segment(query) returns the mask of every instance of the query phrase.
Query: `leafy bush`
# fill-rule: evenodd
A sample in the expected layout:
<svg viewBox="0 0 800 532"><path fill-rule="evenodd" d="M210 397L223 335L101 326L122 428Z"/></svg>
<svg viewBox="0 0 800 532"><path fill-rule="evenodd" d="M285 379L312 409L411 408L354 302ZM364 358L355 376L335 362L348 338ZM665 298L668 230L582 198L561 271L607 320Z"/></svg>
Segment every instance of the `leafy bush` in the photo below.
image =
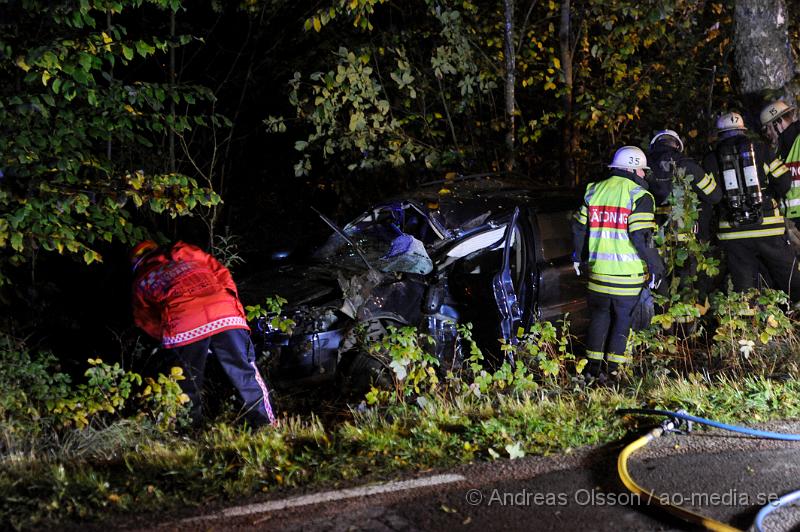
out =
<svg viewBox="0 0 800 532"><path fill-rule="evenodd" d="M765 351L757 345L766 346L777 340L790 342L793 346L797 344L794 332L794 324L787 314L789 301L787 296L783 291L766 289L758 290L752 289L742 293L717 294L713 302L713 308L718 324L713 337L714 342L713 351L719 357L728 360L730 365L738 367L742 359L748 361L751 355Z"/></svg>
<svg viewBox="0 0 800 532"><path fill-rule="evenodd" d="M418 397L434 395L450 399L465 395L480 396L508 393L528 395L543 386L547 389L559 389L572 383L571 369L575 369L579 374L585 364L584 360L577 361L571 349L574 338L570 333L568 320L562 320L560 328L549 322L536 322L527 333L520 328L515 343L503 343L500 348L507 358L495 369L489 367L482 352L472 338L472 324L458 325L459 345L468 351L465 355L465 365L449 370L442 381L437 370L440 362L424 348L434 340L411 327L396 328L390 326L382 340L369 348L371 355L383 361L392 371L394 389L390 391L373 386L366 398L368 405L401 403L410 397L416 397L418 403L426 403L426 399Z"/></svg>
<svg viewBox="0 0 800 532"><path fill-rule="evenodd" d="M654 316L651 328L632 333L629 344L642 373L654 371L658 373L677 372L691 373L703 369L709 371L741 376L755 371L768 375L791 369L791 355L796 349L795 321L789 308L787 294L778 290L764 289L752 290L746 292L716 293L712 296L711 311L703 316L696 305L677 303L666 309L664 313ZM692 321L686 320L687 315Z"/></svg>
<svg viewBox="0 0 800 532"><path fill-rule="evenodd" d="M62 398L47 401L48 409L64 427L73 426L80 429L99 422L104 414L117 414L122 410L131 394L134 385L141 385L142 379L139 374L124 371L117 362L113 366L105 363L100 359L89 359L90 368L84 374L88 379L87 383L78 385L73 392Z"/></svg>
<svg viewBox="0 0 800 532"><path fill-rule="evenodd" d="M138 397L143 400L145 406L140 415L147 413L157 428L161 430L169 430L181 426L189 425L188 409L184 407L190 402L190 398L182 390L178 382L185 379L182 368L178 367L172 367L169 375L159 374L156 379L149 377L145 378L145 388L139 393Z"/></svg>
<svg viewBox="0 0 800 532"><path fill-rule="evenodd" d="M366 398L369 404L392 402L404 402L408 397L435 392L439 384L439 380L436 369L439 365L439 360L424 349L424 344L433 342L431 337L420 333L413 327L403 327L387 326L388 333L377 343L368 346L369 355L383 361L391 370L395 389L391 392L372 387Z"/></svg>
<svg viewBox="0 0 800 532"><path fill-rule="evenodd" d="M282 315L282 308L287 303L286 299L276 294L274 297L267 297L265 301L265 306L259 305L249 305L245 307L247 320L263 322L267 330L274 331L279 331L283 333L290 334L296 324L293 320L287 318Z"/></svg>
<svg viewBox="0 0 800 532"><path fill-rule="evenodd" d="M88 360L89 367L84 374L86 382L73 384L69 375L59 371L54 356L48 353L31 353L22 341L3 334L0 338L0 387L4 392L0 396L0 422L3 438L0 442L0 455L8 455L56 445L66 437L71 430L101 430L125 419L148 420L161 431L176 429L185 421L189 398L182 391L178 383L183 377L181 368L172 368L170 374L144 379L137 373L125 370L117 363L110 365L97 358Z"/></svg>
<svg viewBox="0 0 800 532"><path fill-rule="evenodd" d="M659 303L666 308L682 303L688 305L700 303L697 282L700 276L713 277L719 274L719 261L713 254L709 243L699 240L696 232L701 204L692 185L693 176L687 176L684 168L675 168L673 161L673 189L667 200L669 213L666 221L655 236L655 241L666 267L668 287L666 298Z"/></svg>
<svg viewBox="0 0 800 532"><path fill-rule="evenodd" d="M178 35L169 40L151 33L128 32L125 23L141 16L145 8L140 1L126 0L108 3L84 2L54 5L47 2L3 2L4 32L0 48L0 121L5 129L0 141L4 178L0 187L0 283L5 282L9 268L31 260L41 250L76 256L87 264L102 260L99 243L117 241L131 244L147 236L133 211L170 214L171 218L188 215L202 206L215 207L222 200L208 183L199 183L197 178L168 169L162 151L154 148L172 134L181 139L203 127L226 122L225 118L205 113L202 106L215 99L209 88L181 83L170 87L136 76L159 64L172 47L190 44L191 35ZM165 13L179 9L178 0L155 0L147 3ZM118 76L121 67L133 76Z"/></svg>
<svg viewBox="0 0 800 532"><path fill-rule="evenodd" d="M49 412L47 401L59 400L69 395L70 385L70 376L53 370L56 364L56 358L51 353L39 353L32 355L26 348L24 343L7 335L0 335L0 413L0 433L3 437L0 441L0 453L9 454L29 450L31 442L46 428Z"/></svg>

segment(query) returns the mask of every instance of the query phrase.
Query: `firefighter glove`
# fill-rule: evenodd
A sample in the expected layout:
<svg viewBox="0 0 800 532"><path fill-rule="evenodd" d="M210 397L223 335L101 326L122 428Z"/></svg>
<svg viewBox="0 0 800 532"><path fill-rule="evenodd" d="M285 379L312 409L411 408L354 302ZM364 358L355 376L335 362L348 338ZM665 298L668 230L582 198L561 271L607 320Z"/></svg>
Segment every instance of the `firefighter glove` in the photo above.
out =
<svg viewBox="0 0 800 532"><path fill-rule="evenodd" d="M663 280L663 275L654 273L655 274L651 274L650 282L649 282L648 286L651 290L655 290L659 287Z"/></svg>

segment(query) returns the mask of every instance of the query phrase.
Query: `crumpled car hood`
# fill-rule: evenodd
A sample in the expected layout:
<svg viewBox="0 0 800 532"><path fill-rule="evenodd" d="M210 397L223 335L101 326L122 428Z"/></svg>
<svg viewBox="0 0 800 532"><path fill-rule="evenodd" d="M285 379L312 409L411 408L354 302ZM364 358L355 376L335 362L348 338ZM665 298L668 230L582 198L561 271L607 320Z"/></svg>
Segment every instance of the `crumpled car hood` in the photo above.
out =
<svg viewBox="0 0 800 532"><path fill-rule="evenodd" d="M286 265L274 270L255 274L239 284L239 294L244 304L248 305L263 304L264 298L278 295L286 299L292 307L303 305L316 304L328 302L342 298L342 291L339 284L337 268L328 268L322 265Z"/></svg>

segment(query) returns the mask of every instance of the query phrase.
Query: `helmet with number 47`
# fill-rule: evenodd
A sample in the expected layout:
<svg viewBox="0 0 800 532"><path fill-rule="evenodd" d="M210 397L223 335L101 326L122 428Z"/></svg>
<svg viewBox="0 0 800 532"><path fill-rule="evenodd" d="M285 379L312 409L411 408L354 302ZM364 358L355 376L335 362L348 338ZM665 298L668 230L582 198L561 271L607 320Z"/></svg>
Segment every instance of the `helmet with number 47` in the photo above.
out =
<svg viewBox="0 0 800 532"><path fill-rule="evenodd" d="M718 135L723 133L744 131L747 129L745 125L743 117L739 113L733 112L729 112L723 114L718 117L715 126L716 131Z"/></svg>

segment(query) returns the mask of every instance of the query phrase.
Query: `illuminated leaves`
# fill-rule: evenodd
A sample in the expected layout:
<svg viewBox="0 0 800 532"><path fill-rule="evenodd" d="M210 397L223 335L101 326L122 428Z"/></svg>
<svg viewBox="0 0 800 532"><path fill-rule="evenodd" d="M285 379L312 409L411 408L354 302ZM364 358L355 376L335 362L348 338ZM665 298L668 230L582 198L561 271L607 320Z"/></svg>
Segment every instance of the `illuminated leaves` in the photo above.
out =
<svg viewBox="0 0 800 532"><path fill-rule="evenodd" d="M151 37L131 38L115 18L108 27L105 17L125 11L134 14L141 2L133 0L96 8L87 2L54 13L43 7L31 7L0 43L0 62L15 79L0 89L0 120L6 133L0 138L0 152L5 157L0 166L8 178L0 184L0 269L23 262L38 249L75 256L89 265L102 260L95 244L117 240L130 243L144 236L143 230L130 223L130 208L146 208L175 217L190 214L193 208L218 204L221 198L186 176L158 172L162 161L152 149L169 129L179 134L210 123L226 124L222 117L195 115L191 106L211 99L209 90L195 86L177 86L172 92L172 100L182 111L173 118L167 112L170 87L131 79L125 82L112 75L115 64L137 61L144 65L170 49L167 40ZM168 10L179 7L175 0L157 0L151 3ZM189 43L189 36L178 36L177 44ZM134 164L147 170L125 167ZM30 27L40 28L31 35Z"/></svg>

